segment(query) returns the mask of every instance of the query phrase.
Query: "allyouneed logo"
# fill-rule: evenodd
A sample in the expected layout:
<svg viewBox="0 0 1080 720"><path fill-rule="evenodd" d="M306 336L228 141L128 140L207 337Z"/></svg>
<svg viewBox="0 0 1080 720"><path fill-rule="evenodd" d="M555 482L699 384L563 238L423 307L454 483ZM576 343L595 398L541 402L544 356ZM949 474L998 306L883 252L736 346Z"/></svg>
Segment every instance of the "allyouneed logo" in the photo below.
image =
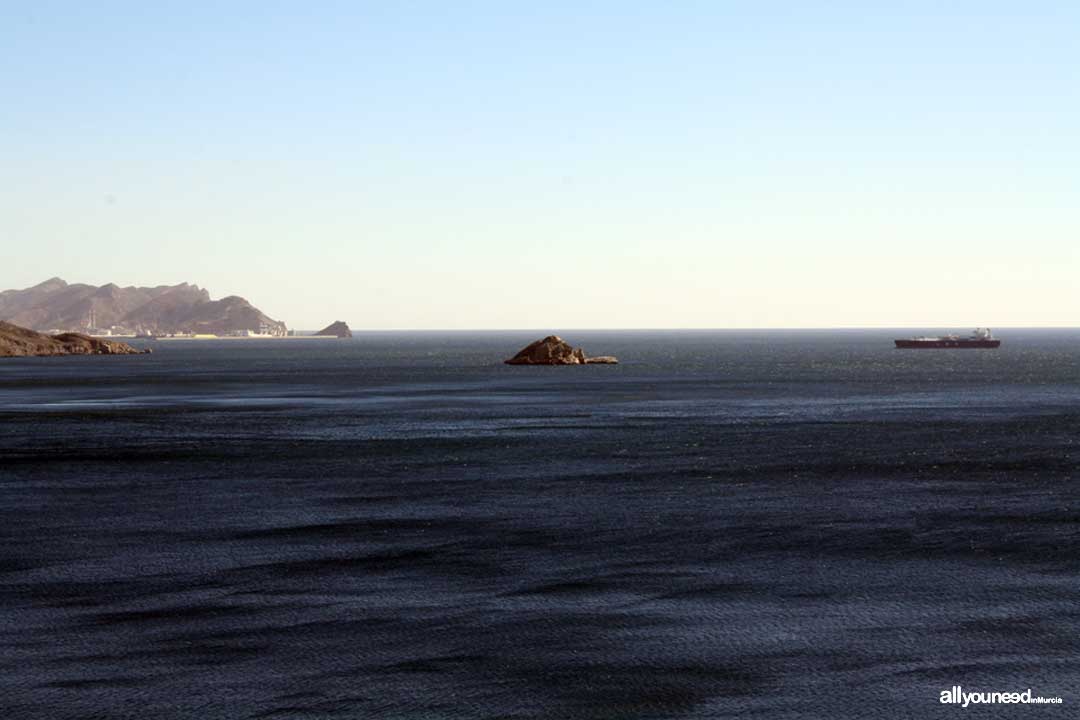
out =
<svg viewBox="0 0 1080 720"><path fill-rule="evenodd" d="M1023 692L973 692L969 693L963 692L961 686L953 686L950 690L941 691L940 700L941 704L958 704L966 708L970 704L1061 704L1062 700L1060 697L1045 698L1040 696L1035 698L1030 688Z"/></svg>

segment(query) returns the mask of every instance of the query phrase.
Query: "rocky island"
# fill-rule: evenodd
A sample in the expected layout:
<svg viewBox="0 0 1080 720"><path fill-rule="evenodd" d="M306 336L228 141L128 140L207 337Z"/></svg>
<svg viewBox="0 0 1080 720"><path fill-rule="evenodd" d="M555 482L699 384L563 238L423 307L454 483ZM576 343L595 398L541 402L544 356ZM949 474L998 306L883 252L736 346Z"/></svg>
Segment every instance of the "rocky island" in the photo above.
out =
<svg viewBox="0 0 1080 720"><path fill-rule="evenodd" d="M149 349L141 350L124 343L99 339L76 333L64 333L52 336L46 335L2 321L0 321L0 357L54 356L63 355L120 355L150 353Z"/></svg>
<svg viewBox="0 0 1080 720"><path fill-rule="evenodd" d="M594 364L618 364L617 358L610 356L587 357L582 349L573 347L558 336L552 335L536 341L525 347L512 358L505 360L505 364L516 365L571 365Z"/></svg>
<svg viewBox="0 0 1080 720"><path fill-rule="evenodd" d="M340 338L352 338L353 336L350 327L343 321L337 321L316 333L317 336L328 336Z"/></svg>

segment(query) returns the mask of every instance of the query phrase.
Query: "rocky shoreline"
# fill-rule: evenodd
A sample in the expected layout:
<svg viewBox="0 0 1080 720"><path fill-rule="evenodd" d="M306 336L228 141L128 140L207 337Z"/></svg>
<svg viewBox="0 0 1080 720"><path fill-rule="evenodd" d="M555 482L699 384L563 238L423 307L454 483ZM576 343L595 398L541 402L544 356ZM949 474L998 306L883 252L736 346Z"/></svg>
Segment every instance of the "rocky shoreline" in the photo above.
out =
<svg viewBox="0 0 1080 720"><path fill-rule="evenodd" d="M125 343L100 339L77 333L67 333L51 336L33 331L0 320L0 357L20 357L82 355L125 355L151 353L150 349L138 349Z"/></svg>

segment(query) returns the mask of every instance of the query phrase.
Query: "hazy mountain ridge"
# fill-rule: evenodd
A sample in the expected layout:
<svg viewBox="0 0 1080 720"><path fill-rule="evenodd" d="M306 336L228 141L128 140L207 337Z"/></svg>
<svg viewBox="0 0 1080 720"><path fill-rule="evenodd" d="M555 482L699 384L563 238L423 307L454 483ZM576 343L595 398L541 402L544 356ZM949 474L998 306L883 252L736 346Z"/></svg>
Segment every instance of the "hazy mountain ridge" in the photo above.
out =
<svg viewBox="0 0 1080 720"><path fill-rule="evenodd" d="M267 316L241 296L229 296L214 302L208 291L190 283L149 287L120 287L112 283L100 287L86 284L70 284L55 277L30 288L0 292L0 319L39 331L85 331L95 329L157 334L186 333L226 334L246 331L285 335L286 325Z"/></svg>

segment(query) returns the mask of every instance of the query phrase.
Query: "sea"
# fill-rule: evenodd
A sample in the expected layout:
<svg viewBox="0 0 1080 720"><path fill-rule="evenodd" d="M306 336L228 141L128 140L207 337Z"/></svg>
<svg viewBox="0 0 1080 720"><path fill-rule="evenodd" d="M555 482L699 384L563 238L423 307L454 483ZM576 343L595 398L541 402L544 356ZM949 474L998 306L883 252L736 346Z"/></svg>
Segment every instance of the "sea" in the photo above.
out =
<svg viewBox="0 0 1080 720"><path fill-rule="evenodd" d="M349 340L155 341L152 355L0 360L0 718L199 718L527 719L1080 717L1080 330L1011 329L998 350L894 350L895 330L724 331L576 331L562 335L591 354L618 355L619 366L520 367L500 362L545 332L364 332ZM1025 692L1062 702L1037 708L941 702L954 685L967 692Z"/></svg>

